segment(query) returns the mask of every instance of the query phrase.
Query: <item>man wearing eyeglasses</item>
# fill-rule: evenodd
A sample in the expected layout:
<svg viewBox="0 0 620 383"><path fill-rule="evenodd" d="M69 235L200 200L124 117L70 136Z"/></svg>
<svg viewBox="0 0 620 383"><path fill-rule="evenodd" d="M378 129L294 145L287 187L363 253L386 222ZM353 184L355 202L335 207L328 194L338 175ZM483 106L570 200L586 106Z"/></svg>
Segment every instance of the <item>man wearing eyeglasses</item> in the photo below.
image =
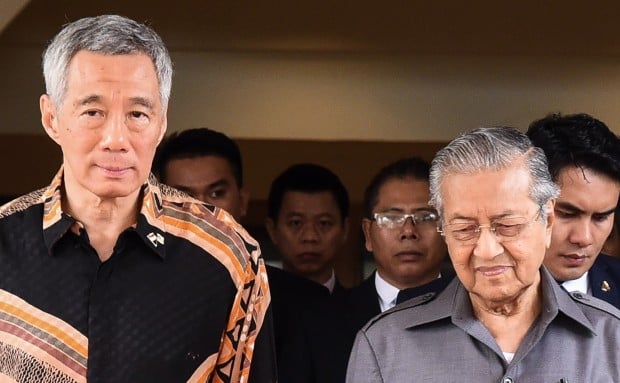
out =
<svg viewBox="0 0 620 383"><path fill-rule="evenodd" d="M440 270L447 251L441 236L437 232L438 215L436 210L429 205L429 163L418 158L406 158L387 166L378 173L368 186L365 193L365 217L362 221L366 249L373 254L377 271L360 287L375 292L378 296L379 304L382 312L396 305L399 292L411 289L406 295L415 296L419 291L418 287L432 282L441 277ZM448 274L443 280L435 282L445 287L446 281L453 276ZM370 284L373 288L367 289Z"/></svg>
<svg viewBox="0 0 620 383"><path fill-rule="evenodd" d="M620 370L617 353L620 348L620 311L607 303L580 293L567 294L542 265L555 218L553 207L559 192L548 171L544 151L533 146L527 136L515 129L498 127L478 129L460 136L438 152L433 161L430 174L430 204L436 208L441 218L439 223L457 276L440 294L430 293L410 300L374 318L358 333L349 362L346 381L350 383L443 382L500 382L505 383L574 382L620 382Z"/></svg>
<svg viewBox="0 0 620 383"><path fill-rule="evenodd" d="M617 207L620 194L620 139L602 122L586 114L568 115L564 116L558 114L548 116L532 123L527 133L533 143L544 151L548 159L549 170L554 180L562 189L555 206L556 220L552 234L550 246L546 253L544 264L553 276L568 291L578 291L604 300L620 309L620 260L601 253L603 247L613 228L615 211Z"/></svg>
<svg viewBox="0 0 620 383"><path fill-rule="evenodd" d="M407 289L407 296L418 296L430 291L440 292L452 278L453 274L441 273L441 266L447 254L445 243L437 231L438 213L429 204L429 164L420 158L406 158L390 164L380 170L367 187L364 200L365 217L362 221L366 249L373 254L377 270L359 286L333 297L331 301L322 307L311 310L302 318L302 329L294 352L287 353L289 358L283 362L295 365L293 377L281 376L282 383L294 382L341 383L345 380L347 363L356 333L374 316L395 306L400 291Z"/></svg>

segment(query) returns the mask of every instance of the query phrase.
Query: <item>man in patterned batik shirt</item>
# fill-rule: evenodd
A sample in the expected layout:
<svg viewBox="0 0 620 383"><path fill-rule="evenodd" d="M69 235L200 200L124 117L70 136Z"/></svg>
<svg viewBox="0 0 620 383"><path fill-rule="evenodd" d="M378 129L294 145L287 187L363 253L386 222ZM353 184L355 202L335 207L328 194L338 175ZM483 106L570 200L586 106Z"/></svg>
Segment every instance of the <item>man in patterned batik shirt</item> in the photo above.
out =
<svg viewBox="0 0 620 383"><path fill-rule="evenodd" d="M108 15L78 20L65 26L46 49L43 64L47 92L40 99L43 126L47 134L60 146L63 154L63 165L49 186L0 207L0 381L33 382L166 382L276 382L271 325L265 314L271 300L265 270L257 242L224 210L200 203L158 183L149 172L155 149L165 133L172 72L170 57L159 36L151 28L122 17Z"/></svg>

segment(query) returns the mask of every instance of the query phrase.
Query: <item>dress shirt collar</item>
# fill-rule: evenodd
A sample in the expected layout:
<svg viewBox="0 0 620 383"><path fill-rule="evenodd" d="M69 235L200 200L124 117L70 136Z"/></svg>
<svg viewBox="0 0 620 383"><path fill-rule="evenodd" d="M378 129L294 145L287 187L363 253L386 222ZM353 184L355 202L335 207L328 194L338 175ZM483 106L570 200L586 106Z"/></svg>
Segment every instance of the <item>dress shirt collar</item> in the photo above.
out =
<svg viewBox="0 0 620 383"><path fill-rule="evenodd" d="M585 294L590 294L591 296L588 286L588 272L585 272L580 278L566 281L561 284L564 289L569 292L579 291Z"/></svg>
<svg viewBox="0 0 620 383"><path fill-rule="evenodd" d="M375 286L378 296L381 312L385 311L395 306L398 293L399 293L399 289L388 282L381 277L378 271L375 274Z"/></svg>
<svg viewBox="0 0 620 383"><path fill-rule="evenodd" d="M335 272L332 268L332 273L330 277L327 282L323 283L323 286L327 288L329 290L330 294L333 293L334 287L335 289L336 279Z"/></svg>

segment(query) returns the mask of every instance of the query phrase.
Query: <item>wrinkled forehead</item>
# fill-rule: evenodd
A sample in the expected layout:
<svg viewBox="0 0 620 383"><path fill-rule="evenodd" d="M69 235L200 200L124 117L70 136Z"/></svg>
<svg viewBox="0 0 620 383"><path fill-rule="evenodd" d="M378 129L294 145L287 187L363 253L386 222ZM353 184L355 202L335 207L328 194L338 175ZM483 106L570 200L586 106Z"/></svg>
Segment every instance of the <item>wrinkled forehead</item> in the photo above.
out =
<svg viewBox="0 0 620 383"><path fill-rule="evenodd" d="M510 167L502 169L486 169L473 172L452 172L445 175L440 185L439 192L443 201L443 214L446 218L457 211L466 211L470 213L477 211L519 210L520 207L528 206L535 203L531 198L530 188L531 178L528 171L522 167Z"/></svg>

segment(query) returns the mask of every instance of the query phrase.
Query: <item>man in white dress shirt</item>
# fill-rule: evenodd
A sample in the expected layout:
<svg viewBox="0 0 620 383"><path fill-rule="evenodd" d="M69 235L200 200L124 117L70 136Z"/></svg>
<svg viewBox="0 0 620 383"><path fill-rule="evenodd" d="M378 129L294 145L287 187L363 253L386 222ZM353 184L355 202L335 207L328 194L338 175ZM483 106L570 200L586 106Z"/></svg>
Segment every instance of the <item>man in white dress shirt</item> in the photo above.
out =
<svg viewBox="0 0 620 383"><path fill-rule="evenodd" d="M290 367L291 375L280 376L281 383L342 383L345 379L347 364L356 333L373 317L395 306L402 296L401 291L409 298L432 292L437 293L444 289L453 277L453 273L440 271L447 254L446 245L437 230L437 213L429 204L429 164L420 158L405 158L387 165L373 178L365 192L364 215L362 222L366 249L371 252L375 261L376 271L358 286L339 294L334 294L326 304L309 309L301 316L298 336L290 352L286 352L284 363Z"/></svg>

